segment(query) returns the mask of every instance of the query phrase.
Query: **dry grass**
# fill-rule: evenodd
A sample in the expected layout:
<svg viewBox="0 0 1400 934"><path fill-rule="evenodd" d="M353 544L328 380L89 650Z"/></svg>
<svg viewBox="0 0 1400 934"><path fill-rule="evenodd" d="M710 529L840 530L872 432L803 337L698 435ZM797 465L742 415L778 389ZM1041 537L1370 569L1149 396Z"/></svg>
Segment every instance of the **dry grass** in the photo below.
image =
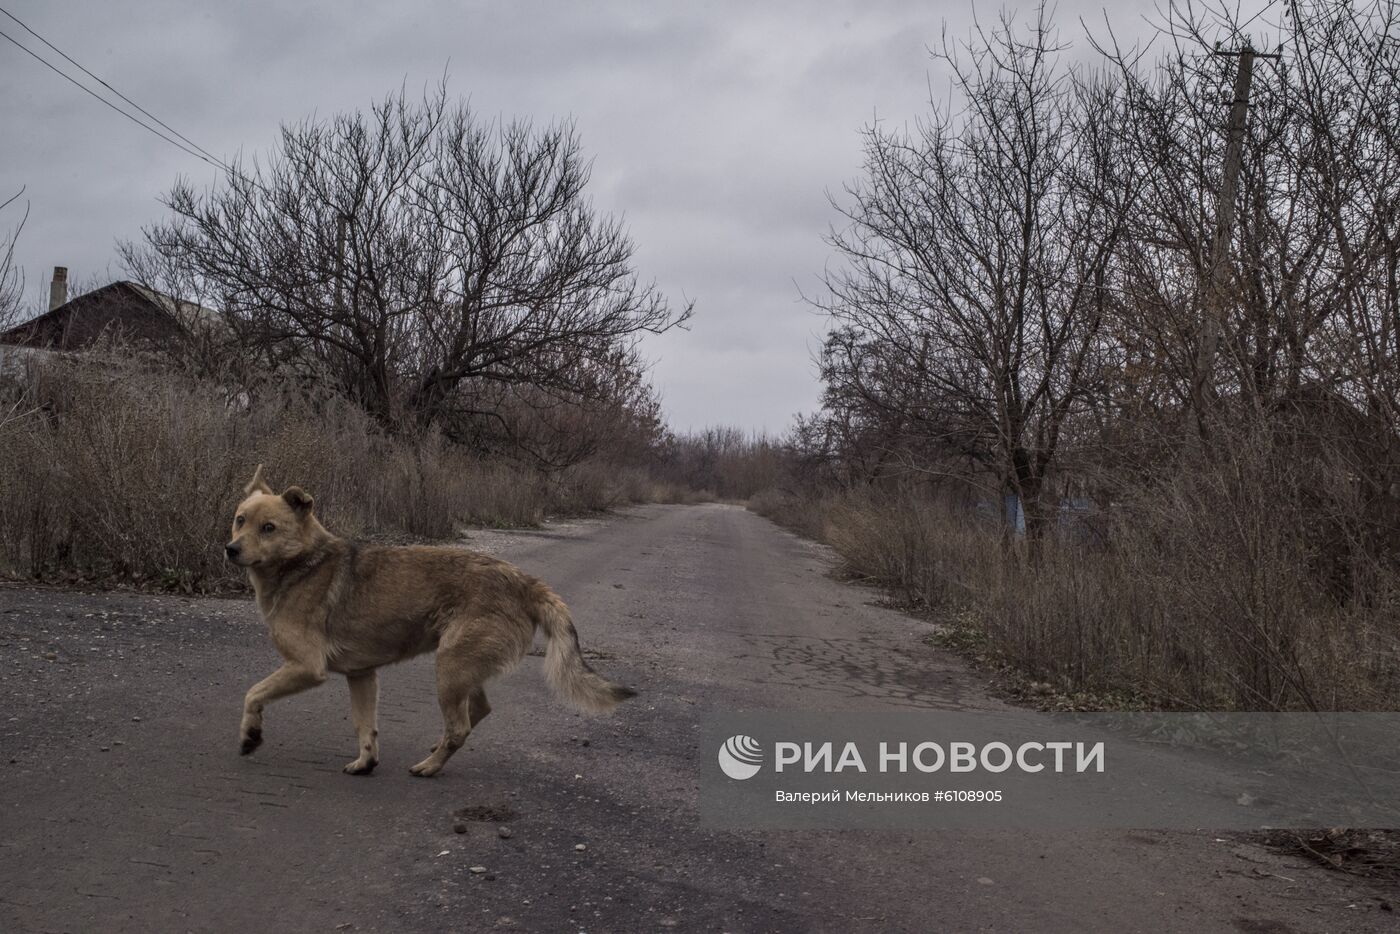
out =
<svg viewBox="0 0 1400 934"><path fill-rule="evenodd" d="M635 492L614 481L613 472L587 463L551 478L513 464L483 461L429 436L410 439L386 436L357 408L332 397L316 398L270 382L254 399L229 397L218 385L156 370L146 364L108 361L51 360L30 366L5 386L12 398L23 398L25 414L0 424L0 572L39 578L78 576L184 589L217 589L238 583L221 556L231 509L256 463L263 463L273 484L300 484L313 493L326 524L342 534L420 540L452 539L462 525L528 526L538 524L547 514L605 509Z"/></svg>
<svg viewBox="0 0 1400 934"><path fill-rule="evenodd" d="M1281 459L1260 459L1174 479L1115 504L1093 537L1051 534L1031 555L1025 542L1009 542L990 519L917 490L801 497L766 494L752 501L751 508L834 546L853 572L883 583L911 602L925 604L970 632L972 645L1037 682L1047 682L1057 694L1166 709L1395 709L1400 692L1400 577L1382 561L1352 561L1345 593L1335 587L1335 542L1317 526L1318 499L1296 471L1272 468ZM1348 506L1332 496L1328 513Z"/></svg>

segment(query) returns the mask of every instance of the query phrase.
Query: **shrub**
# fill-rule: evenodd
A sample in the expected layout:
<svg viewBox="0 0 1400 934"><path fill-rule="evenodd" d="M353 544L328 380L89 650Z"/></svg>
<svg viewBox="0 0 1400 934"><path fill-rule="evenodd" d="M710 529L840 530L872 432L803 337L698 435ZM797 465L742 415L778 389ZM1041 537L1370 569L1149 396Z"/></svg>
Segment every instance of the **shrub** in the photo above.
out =
<svg viewBox="0 0 1400 934"><path fill-rule="evenodd" d="M1317 476L1270 452L1256 452L1215 468L1183 473L1127 496L1101 517L1103 542L1095 544L1051 533L1037 547L1005 537L997 521L917 487L886 491L797 496L768 492L754 499L751 508L832 545L852 572L886 585L908 600L974 627L978 643L1029 678L1050 683L1060 692L1129 698L1141 705L1173 709L1394 709L1400 695L1400 575L1382 561L1363 561L1349 573L1358 581L1350 593L1329 588L1321 578L1326 538L1317 532ZM1321 477L1341 493L1330 497L1332 511L1340 508L1350 486L1344 474L1324 472Z"/></svg>
<svg viewBox="0 0 1400 934"><path fill-rule="evenodd" d="M322 521L339 534L397 539L450 539L463 523L529 527L551 512L602 509L634 491L635 477L618 486L603 467L584 464L555 479L505 461L480 459L430 433L408 437L387 435L360 409L336 397L309 393L300 386L269 380L251 395L160 368L149 361L107 357L35 359L7 379L6 392L24 403L0 428L0 571L38 578L63 573L161 583L187 590L232 587L241 579L222 558L232 507L258 462L274 484L301 485L314 494Z"/></svg>

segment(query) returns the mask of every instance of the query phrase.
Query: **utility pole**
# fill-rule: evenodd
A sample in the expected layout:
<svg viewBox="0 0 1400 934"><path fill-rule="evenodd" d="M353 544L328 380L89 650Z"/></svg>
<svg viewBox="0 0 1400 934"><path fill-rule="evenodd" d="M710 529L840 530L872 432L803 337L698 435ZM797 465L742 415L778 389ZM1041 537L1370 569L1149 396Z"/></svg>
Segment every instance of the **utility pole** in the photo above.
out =
<svg viewBox="0 0 1400 934"><path fill-rule="evenodd" d="M1278 59L1278 54L1260 54L1247 44L1236 52L1224 52L1217 47L1214 54L1238 57L1221 188L1218 200L1197 358L1192 380L1187 448L1198 449L1205 431L1205 420L1214 366L1227 309L1225 292L1229 276L1229 252L1233 233L1238 176L1241 164L1254 62L1255 58Z"/></svg>
<svg viewBox="0 0 1400 934"><path fill-rule="evenodd" d="M351 217L343 211L338 211L336 220L335 248L336 252L334 276L335 276L334 291L334 310L337 315L343 310L343 287L347 226Z"/></svg>

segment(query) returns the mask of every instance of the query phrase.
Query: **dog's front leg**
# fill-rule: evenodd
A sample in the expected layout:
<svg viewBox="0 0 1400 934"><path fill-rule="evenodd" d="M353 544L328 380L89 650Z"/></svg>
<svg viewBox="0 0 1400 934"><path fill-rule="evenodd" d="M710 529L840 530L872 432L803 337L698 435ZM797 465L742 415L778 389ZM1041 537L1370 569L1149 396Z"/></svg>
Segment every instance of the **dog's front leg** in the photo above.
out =
<svg viewBox="0 0 1400 934"><path fill-rule="evenodd" d="M366 673L347 676L351 700L352 718L356 729L359 751L357 759L345 766L343 771L349 774L361 775L370 773L378 763L377 714L378 685L376 672L372 670Z"/></svg>
<svg viewBox="0 0 1400 934"><path fill-rule="evenodd" d="M246 694L240 729L240 753L246 755L255 750L262 742L262 714L266 704L276 699L306 690L323 683L328 678L324 669L288 662L264 679L253 686Z"/></svg>

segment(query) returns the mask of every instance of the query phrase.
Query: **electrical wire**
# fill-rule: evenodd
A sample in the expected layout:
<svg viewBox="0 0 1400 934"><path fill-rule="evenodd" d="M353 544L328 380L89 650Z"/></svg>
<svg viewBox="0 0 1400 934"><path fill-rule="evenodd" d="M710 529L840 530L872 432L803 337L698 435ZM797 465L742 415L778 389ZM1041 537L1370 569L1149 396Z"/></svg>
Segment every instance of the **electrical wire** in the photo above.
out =
<svg viewBox="0 0 1400 934"><path fill-rule="evenodd" d="M231 171L230 167L218 157L179 132L118 90L109 83L95 74L52 43L4 8L0 6L0 12L18 25L28 33L89 77L114 94L123 101L157 124L197 152L193 153L223 169ZM19 45L14 39L7 35L5 37L15 44ZM31 50L21 45L19 47L34 55ZM168 141L175 142L162 134L157 134ZM70 77L59 70L66 78ZM185 152L192 151L186 147ZM39 59L48 65L47 61ZM148 125L147 129L151 129Z"/></svg>
<svg viewBox="0 0 1400 934"><path fill-rule="evenodd" d="M216 168L228 169L208 157L168 136L117 106L88 87L79 82L19 42L7 33L0 29L0 38L4 38L63 78L108 107L150 132L189 154L198 158Z"/></svg>

